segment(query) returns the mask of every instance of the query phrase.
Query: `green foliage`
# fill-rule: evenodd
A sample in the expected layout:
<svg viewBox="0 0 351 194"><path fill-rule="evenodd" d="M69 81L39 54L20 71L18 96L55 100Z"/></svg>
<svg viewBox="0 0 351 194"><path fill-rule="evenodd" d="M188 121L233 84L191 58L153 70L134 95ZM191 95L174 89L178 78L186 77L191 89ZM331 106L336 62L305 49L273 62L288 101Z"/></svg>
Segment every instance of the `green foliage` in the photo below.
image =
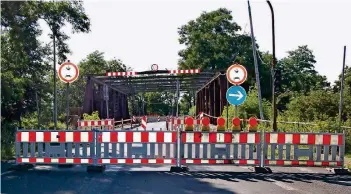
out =
<svg viewBox="0 0 351 194"><path fill-rule="evenodd" d="M150 113L162 115L167 115L171 112L172 108L172 100L174 95L168 92L148 92L144 94L144 96L146 104L147 113L150 114Z"/></svg>
<svg viewBox="0 0 351 194"><path fill-rule="evenodd" d="M192 106L189 110L189 115L195 117L196 115L196 106Z"/></svg>
<svg viewBox="0 0 351 194"><path fill-rule="evenodd" d="M99 112L97 111L95 111L90 115L86 113L83 114L83 119L86 120L100 120L99 116Z"/></svg>

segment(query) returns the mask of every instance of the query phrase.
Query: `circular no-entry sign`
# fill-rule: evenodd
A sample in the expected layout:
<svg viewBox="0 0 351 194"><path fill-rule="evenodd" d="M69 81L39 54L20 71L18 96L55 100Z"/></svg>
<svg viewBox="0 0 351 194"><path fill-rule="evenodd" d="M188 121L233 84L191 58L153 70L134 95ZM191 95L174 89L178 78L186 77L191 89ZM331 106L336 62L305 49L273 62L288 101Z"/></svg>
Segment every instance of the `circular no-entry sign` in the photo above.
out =
<svg viewBox="0 0 351 194"><path fill-rule="evenodd" d="M66 62L62 64L61 64L58 70L58 75L61 81L65 82L66 83L71 83L75 81L78 77L79 75L79 71L78 66L70 62Z"/></svg>
<svg viewBox="0 0 351 194"><path fill-rule="evenodd" d="M227 77L227 80L231 83L235 85L239 85L245 82L247 78L247 72L245 67L239 64L233 64L228 68L226 73Z"/></svg>
<svg viewBox="0 0 351 194"><path fill-rule="evenodd" d="M157 64L154 64L151 66L151 70L156 71L158 71L158 65Z"/></svg>

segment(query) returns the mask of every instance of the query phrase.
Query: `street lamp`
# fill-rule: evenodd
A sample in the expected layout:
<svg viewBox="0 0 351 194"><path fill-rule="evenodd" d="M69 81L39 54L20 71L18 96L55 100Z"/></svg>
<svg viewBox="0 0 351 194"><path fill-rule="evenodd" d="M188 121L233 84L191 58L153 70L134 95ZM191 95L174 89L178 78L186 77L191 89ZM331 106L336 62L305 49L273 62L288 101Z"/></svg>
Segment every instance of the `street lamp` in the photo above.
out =
<svg viewBox="0 0 351 194"><path fill-rule="evenodd" d="M269 6L271 11L272 21L272 50L273 56L271 70L271 76L272 94L272 108L273 118L272 123L273 131L277 131L277 110L276 105L275 86L275 68L276 64L275 47L275 32L274 11L272 5L269 0L267 0L267 2Z"/></svg>

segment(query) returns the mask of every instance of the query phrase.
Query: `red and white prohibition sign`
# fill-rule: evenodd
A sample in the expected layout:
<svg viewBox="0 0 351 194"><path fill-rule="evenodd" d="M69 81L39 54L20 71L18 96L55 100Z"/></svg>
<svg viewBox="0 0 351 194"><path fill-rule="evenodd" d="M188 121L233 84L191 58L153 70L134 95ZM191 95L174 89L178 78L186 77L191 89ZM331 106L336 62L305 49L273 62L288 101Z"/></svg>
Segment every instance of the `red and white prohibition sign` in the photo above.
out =
<svg viewBox="0 0 351 194"><path fill-rule="evenodd" d="M60 65L60 66L58 70L58 75L61 81L63 81L65 83L71 83L75 81L77 79L79 75L79 71L78 66L68 61Z"/></svg>
<svg viewBox="0 0 351 194"><path fill-rule="evenodd" d="M247 77L247 72L245 67L241 65L237 64L233 64L228 68L226 73L227 77L227 80L231 83L235 85L240 85L246 81Z"/></svg>

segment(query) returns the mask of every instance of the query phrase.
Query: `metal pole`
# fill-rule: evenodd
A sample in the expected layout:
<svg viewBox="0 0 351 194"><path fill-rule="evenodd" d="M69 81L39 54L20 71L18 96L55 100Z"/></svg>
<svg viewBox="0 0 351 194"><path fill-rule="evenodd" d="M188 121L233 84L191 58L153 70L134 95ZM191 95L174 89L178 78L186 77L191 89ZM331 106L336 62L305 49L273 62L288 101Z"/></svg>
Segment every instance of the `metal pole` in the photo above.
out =
<svg viewBox="0 0 351 194"><path fill-rule="evenodd" d="M249 0L248 1L248 7L250 23L251 33L252 45L253 51L254 63L255 67L256 79L258 91L259 106L260 114L260 119L264 119L262 103L262 98L261 93L260 82L258 66L257 60L256 45L254 37L253 27L252 20L251 9L250 5Z"/></svg>
<svg viewBox="0 0 351 194"><path fill-rule="evenodd" d="M40 126L40 112L39 105L38 94L36 91L36 98L37 112L37 127L39 130Z"/></svg>
<svg viewBox="0 0 351 194"><path fill-rule="evenodd" d="M180 142L181 136L180 132L180 128L177 124L177 167L181 167L180 151L180 147L181 141ZM178 105L179 93L179 89L180 85L179 84L179 80L177 80L176 85L176 101L175 99L176 105L176 116L178 119Z"/></svg>
<svg viewBox="0 0 351 194"><path fill-rule="evenodd" d="M229 129L229 107L228 100L226 100L226 111L227 119L226 117L227 125L227 129ZM227 79L227 91L229 87L229 83Z"/></svg>
<svg viewBox="0 0 351 194"><path fill-rule="evenodd" d="M70 115L69 106L69 83L67 83L66 86L66 108L67 106L66 113L66 130L68 130L69 126L69 113Z"/></svg>
<svg viewBox="0 0 351 194"><path fill-rule="evenodd" d="M53 102L54 108L53 118L54 122L54 128L56 131L57 127L57 96L56 79L56 42L55 40L56 30L54 27L53 32L53 57L54 61L53 63L54 79L54 100Z"/></svg>
<svg viewBox="0 0 351 194"><path fill-rule="evenodd" d="M344 46L343 60L342 75L341 80L340 91L340 95L339 112L339 126L341 125L342 119L343 97L344 80L345 69L346 53L346 46ZM339 130L341 130L340 128Z"/></svg>
<svg viewBox="0 0 351 194"><path fill-rule="evenodd" d="M267 1L271 11L272 21L272 52L273 56L271 70L271 77L272 95L272 117L273 115L272 123L273 131L277 131L277 109L276 105L275 86L275 71L274 69L276 65L275 45L275 28L274 11L271 2L268 0Z"/></svg>

